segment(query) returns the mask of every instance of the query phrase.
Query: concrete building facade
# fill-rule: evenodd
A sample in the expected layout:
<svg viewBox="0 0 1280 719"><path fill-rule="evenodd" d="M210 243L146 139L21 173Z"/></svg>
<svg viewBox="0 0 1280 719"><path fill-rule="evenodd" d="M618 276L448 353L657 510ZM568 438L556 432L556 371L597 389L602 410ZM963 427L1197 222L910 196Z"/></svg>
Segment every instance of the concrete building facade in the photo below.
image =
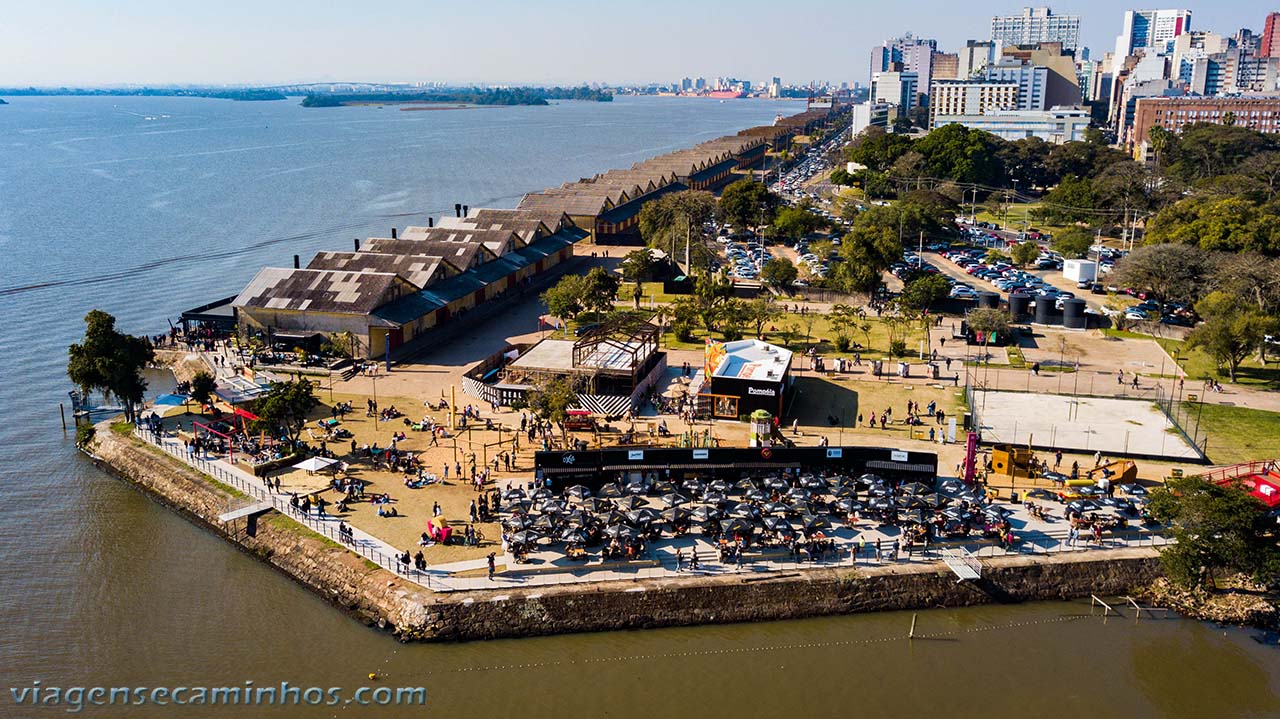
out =
<svg viewBox="0 0 1280 719"><path fill-rule="evenodd" d="M993 17L991 23L991 40L1001 46L1034 44L1048 42L1060 43L1069 50L1074 50L1080 47L1080 16L1070 15L1056 15L1047 7L1024 7L1020 15L1000 16Z"/></svg>

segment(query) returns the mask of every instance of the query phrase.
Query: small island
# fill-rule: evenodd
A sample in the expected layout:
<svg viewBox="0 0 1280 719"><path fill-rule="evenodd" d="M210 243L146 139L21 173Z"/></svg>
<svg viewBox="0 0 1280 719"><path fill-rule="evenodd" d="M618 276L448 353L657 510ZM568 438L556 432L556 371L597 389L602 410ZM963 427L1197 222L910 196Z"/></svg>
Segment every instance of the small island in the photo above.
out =
<svg viewBox="0 0 1280 719"><path fill-rule="evenodd" d="M541 106L549 104L547 100L577 100L599 102L608 102L613 100L612 92L585 87L567 88L540 88L525 87L497 89L466 89L423 92L391 91L347 94L325 93L310 93L302 100L302 106L310 108L378 104L446 104L480 106Z"/></svg>
<svg viewBox="0 0 1280 719"><path fill-rule="evenodd" d="M0 98L0 105L5 105L9 103L2 98Z"/></svg>
<svg viewBox="0 0 1280 719"><path fill-rule="evenodd" d="M286 95L274 89L250 88L227 89L221 88L153 88L149 87L133 88L44 88L28 87L26 88L0 88L0 93L11 96L136 96L159 97L193 97L213 99L226 99L238 101L276 101L286 99Z"/></svg>

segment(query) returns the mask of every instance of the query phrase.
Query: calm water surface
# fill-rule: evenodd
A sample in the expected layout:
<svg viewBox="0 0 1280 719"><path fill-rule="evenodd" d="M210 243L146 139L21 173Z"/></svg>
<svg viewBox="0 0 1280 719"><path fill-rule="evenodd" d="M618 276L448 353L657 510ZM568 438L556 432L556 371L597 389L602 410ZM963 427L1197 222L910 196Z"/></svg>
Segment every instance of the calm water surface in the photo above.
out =
<svg viewBox="0 0 1280 719"><path fill-rule="evenodd" d="M356 624L298 586L83 462L59 429L57 402L65 397L65 346L80 335L82 316L95 306L114 313L129 332L159 331L184 308L233 293L264 263L287 265L293 255L348 247L351 240L452 212L452 205L513 206L524 192L584 177L796 112L797 103L621 98L613 104L563 103L549 107L405 113L389 107L303 110L295 102L251 103L169 98L16 98L0 112L0 290L53 282L45 289L0 295L0 356L6 360L0 407L0 717L42 715L14 705L7 688L41 680L50 685L198 685L254 683L358 687L375 671L385 686L428 686L431 711L457 716L781 716L802 707L807 716L1280 717L1280 652L1254 641L1254 633L1181 620L1103 621L1079 603L922 612L919 631L934 637L905 642L910 615L888 614L781 623L589 635L442 646L404 646ZM238 709L86 710L118 716L248 716ZM356 708L254 710L254 716L345 716ZM418 708L382 711L387 716L423 716Z"/></svg>

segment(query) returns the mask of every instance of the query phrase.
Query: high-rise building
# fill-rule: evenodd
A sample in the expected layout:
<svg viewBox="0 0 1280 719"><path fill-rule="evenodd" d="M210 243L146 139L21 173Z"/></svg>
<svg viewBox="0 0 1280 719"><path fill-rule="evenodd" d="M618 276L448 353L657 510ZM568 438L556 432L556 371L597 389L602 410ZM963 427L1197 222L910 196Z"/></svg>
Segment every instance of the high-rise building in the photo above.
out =
<svg viewBox="0 0 1280 719"><path fill-rule="evenodd" d="M991 26L991 40L1001 46L1010 45L1026 45L1047 42L1059 42L1069 50L1074 50L1080 46L1080 16L1054 15L1048 7L1024 7L1020 15L992 17Z"/></svg>
<svg viewBox="0 0 1280 719"><path fill-rule="evenodd" d="M909 113L918 106L919 90L919 77L915 72L889 71L873 73L872 77L870 101L874 103L890 103L898 106L899 115Z"/></svg>
<svg viewBox="0 0 1280 719"><path fill-rule="evenodd" d="M1280 12L1272 12L1267 15L1261 39L1260 50L1260 55L1264 57L1280 57Z"/></svg>
<svg viewBox="0 0 1280 719"><path fill-rule="evenodd" d="M1018 90L1016 107L1007 109L1030 110L1043 110L1047 108L1046 99L1046 90L1048 82L1048 67L1029 64L1015 58L1003 58L998 63L986 67L985 78L988 82L1013 84Z"/></svg>
<svg viewBox="0 0 1280 719"><path fill-rule="evenodd" d="M1191 11L1184 9L1163 9L1159 10L1125 10L1121 33L1117 38L1112 70L1114 74L1118 74L1123 65L1125 59L1139 50L1160 53L1167 52L1171 43L1175 38L1191 29Z"/></svg>
<svg viewBox="0 0 1280 719"><path fill-rule="evenodd" d="M1053 108L1049 110L1032 111L1018 110L996 110L986 114L965 116L947 115L937 115L935 126L958 124L990 133L1009 141L1037 137L1047 142L1055 144L1083 140L1091 119L1089 111L1081 108Z"/></svg>
<svg viewBox="0 0 1280 719"><path fill-rule="evenodd" d="M995 63L1001 56L1002 47L993 41L976 41L970 40L958 52L958 79L967 79L981 73L987 65Z"/></svg>
<svg viewBox="0 0 1280 719"><path fill-rule="evenodd" d="M870 76L874 77L876 73L901 71L915 74L919 81L919 86L927 91L932 75L932 58L937 49L937 40L918 38L908 34L902 37L887 41L871 51Z"/></svg>
<svg viewBox="0 0 1280 719"><path fill-rule="evenodd" d="M930 94L930 127L936 126L938 116L970 116L983 115L998 110L1012 110L1019 109L1019 86L1012 82L998 82L975 80L940 80L933 82Z"/></svg>

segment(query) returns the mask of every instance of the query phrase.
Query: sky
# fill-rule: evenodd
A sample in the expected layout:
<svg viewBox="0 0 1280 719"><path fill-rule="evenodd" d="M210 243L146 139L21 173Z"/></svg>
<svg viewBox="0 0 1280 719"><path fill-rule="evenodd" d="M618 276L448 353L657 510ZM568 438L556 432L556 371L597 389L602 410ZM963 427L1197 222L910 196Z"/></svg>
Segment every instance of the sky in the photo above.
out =
<svg viewBox="0 0 1280 719"><path fill-rule="evenodd" d="M940 51L953 51L967 39L987 39L992 14L1017 14L1023 3L944 0L807 0L801 3L758 0L521 0L200 0L2 0L0 16L0 86L95 86L125 84L264 84L337 81L544 84L674 82L685 76L728 76L755 81L777 76L795 85L815 80L867 82L870 48L905 32L938 39ZM1243 26L1261 32L1266 13L1276 8L1255 0L1186 3L1193 12L1193 28L1231 34ZM1126 6L1105 0L1080 0L1050 6L1058 14L1081 14L1083 42L1099 56L1113 45Z"/></svg>

